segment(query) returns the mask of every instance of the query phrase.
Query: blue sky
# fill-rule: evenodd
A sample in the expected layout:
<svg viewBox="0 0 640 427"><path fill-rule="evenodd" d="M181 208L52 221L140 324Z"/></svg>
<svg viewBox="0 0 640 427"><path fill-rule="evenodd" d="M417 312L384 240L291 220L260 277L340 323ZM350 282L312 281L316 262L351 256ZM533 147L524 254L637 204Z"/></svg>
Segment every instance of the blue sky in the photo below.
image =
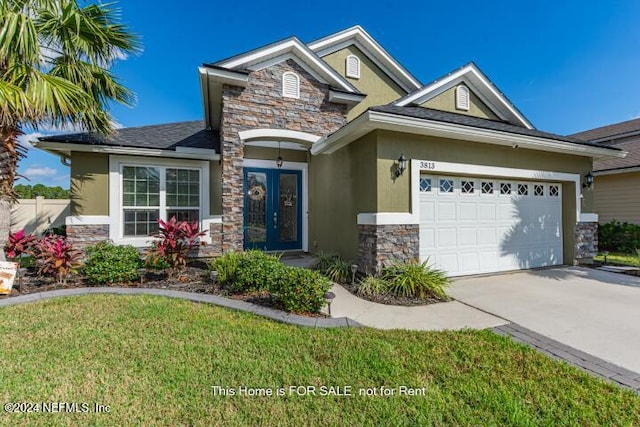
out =
<svg viewBox="0 0 640 427"><path fill-rule="evenodd" d="M150 1L120 2L123 20L143 38L144 53L117 64L114 70L124 84L137 93L138 101L134 108L115 106L111 112L123 127L198 119L202 117L197 68L204 62L212 62L293 35L307 42L357 24L361 25L392 55L425 84L470 61L474 61L538 129L561 134L568 134L640 116L640 3L636 0L598 2L547 0L532 2L495 0L490 2L462 1L447 4L439 1L315 1L241 2L156 0ZM31 148L19 171L31 178L31 183L68 186L68 170L53 156Z"/></svg>

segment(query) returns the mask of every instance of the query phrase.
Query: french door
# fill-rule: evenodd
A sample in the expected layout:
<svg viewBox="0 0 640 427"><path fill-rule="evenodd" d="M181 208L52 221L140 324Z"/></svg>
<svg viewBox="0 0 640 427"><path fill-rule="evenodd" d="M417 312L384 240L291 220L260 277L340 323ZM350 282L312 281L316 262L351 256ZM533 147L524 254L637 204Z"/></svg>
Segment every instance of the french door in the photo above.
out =
<svg viewBox="0 0 640 427"><path fill-rule="evenodd" d="M267 251L288 250L297 250L302 249L302 178L301 171L289 170L254 168L244 168L244 249L258 249Z"/></svg>

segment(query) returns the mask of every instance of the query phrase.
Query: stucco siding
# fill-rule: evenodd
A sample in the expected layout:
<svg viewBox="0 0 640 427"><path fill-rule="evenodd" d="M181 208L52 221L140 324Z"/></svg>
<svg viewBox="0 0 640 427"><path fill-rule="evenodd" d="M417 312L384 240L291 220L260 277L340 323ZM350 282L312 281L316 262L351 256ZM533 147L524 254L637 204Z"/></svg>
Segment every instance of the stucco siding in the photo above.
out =
<svg viewBox="0 0 640 427"><path fill-rule="evenodd" d="M78 152L72 152L71 157L72 164L70 174L71 188L71 215L109 215L109 186L108 182L109 170L109 156L105 154L88 153Z"/></svg>
<svg viewBox="0 0 640 427"><path fill-rule="evenodd" d="M284 161L299 162L307 162L307 151L283 149L279 151L277 148L253 146L245 145L244 152L244 158L250 159L273 160L273 164L275 168L275 162L279 154L283 159Z"/></svg>
<svg viewBox="0 0 640 427"><path fill-rule="evenodd" d="M420 105L423 107L473 116L483 118L496 120L499 119L493 111L475 94L471 88L469 88L470 95L469 100L470 102L468 111L456 109L455 96L456 87L453 87Z"/></svg>
<svg viewBox="0 0 640 427"><path fill-rule="evenodd" d="M310 230L310 251L321 251L339 252L347 259L356 261L358 254L358 236L357 213L375 211L376 203L375 184L377 180L375 166L376 152L375 133L363 137L341 150L330 155L320 155L312 157L309 167L310 175L309 189L310 193L309 218Z"/></svg>
<svg viewBox="0 0 640 427"><path fill-rule="evenodd" d="M353 45L327 55L323 58L327 63L361 92L367 95L365 99L348 112L347 119L352 120L370 107L387 104L405 95L407 93L394 82L358 48ZM348 55L356 55L360 60L360 78L357 79L346 76L345 62Z"/></svg>
<svg viewBox="0 0 640 427"><path fill-rule="evenodd" d="M210 215L222 215L222 185L221 168L218 161L209 161L209 183L210 205Z"/></svg>
<svg viewBox="0 0 640 427"><path fill-rule="evenodd" d="M599 222L604 223L609 222L615 219L619 221L640 224L640 195L637 191L640 186L640 172L627 173L595 176L594 181L594 210L599 216Z"/></svg>

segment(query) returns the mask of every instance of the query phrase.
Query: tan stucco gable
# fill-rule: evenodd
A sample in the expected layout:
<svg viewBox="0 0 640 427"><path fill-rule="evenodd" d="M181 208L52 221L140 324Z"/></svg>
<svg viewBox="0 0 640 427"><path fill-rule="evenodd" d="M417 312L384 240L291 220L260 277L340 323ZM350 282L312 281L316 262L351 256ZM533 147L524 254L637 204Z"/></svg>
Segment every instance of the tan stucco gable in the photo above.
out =
<svg viewBox="0 0 640 427"><path fill-rule="evenodd" d="M369 107L387 104L407 94L402 88L401 88L374 63L359 49L356 46L352 45L325 56L322 58L328 64L362 93L367 95L365 99L350 110L347 116L348 120L351 120L359 115ZM346 69L345 62L348 55L354 55L360 59L360 78L356 78L346 77Z"/></svg>
<svg viewBox="0 0 640 427"><path fill-rule="evenodd" d="M499 120L499 118L474 92L470 87L469 90L469 107L468 111L456 109L455 94L456 96L456 87L453 87L440 94L428 100L420 105L422 107L468 115L486 119Z"/></svg>

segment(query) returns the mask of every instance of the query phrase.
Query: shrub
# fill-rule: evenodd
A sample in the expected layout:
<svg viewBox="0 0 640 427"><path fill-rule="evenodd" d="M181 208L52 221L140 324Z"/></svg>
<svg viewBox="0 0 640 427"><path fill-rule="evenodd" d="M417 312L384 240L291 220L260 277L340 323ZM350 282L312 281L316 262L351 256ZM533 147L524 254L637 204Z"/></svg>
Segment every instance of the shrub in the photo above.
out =
<svg viewBox="0 0 640 427"><path fill-rule="evenodd" d="M351 279L351 262L349 261L343 260L339 254L332 253L326 254L321 252L314 256L318 260L314 268L319 271L331 280L331 281L339 283L348 283Z"/></svg>
<svg viewBox="0 0 640 427"><path fill-rule="evenodd" d="M428 266L428 260L422 263L415 261L407 262L396 262L382 270L381 278L389 282L389 292L395 295L418 298L431 298L446 299L446 294L445 289L449 282L445 272Z"/></svg>
<svg viewBox="0 0 640 427"><path fill-rule="evenodd" d="M66 280L69 274L76 273L81 263L82 252L74 248L71 243L67 241L66 237L53 235L43 236L34 246L34 253L37 259L38 275L54 276L58 283L66 284Z"/></svg>
<svg viewBox="0 0 640 427"><path fill-rule="evenodd" d="M158 220L159 226L159 240L154 241L151 248L146 252L146 263L153 265L167 265L171 276L186 266L189 253L200 245L205 243L198 240L206 233L203 231L199 231L197 222L178 221L174 215L169 221Z"/></svg>
<svg viewBox="0 0 640 427"><path fill-rule="evenodd" d="M257 250L251 250L244 253L239 261L235 276L229 287L233 292L248 292L269 290L278 279L281 271L285 266L279 262L279 258Z"/></svg>
<svg viewBox="0 0 640 427"><path fill-rule="evenodd" d="M389 288L389 283L381 278L371 276L367 276L359 282L357 289L357 294L363 296L373 297L383 295L387 293Z"/></svg>
<svg viewBox="0 0 640 427"><path fill-rule="evenodd" d="M83 271L90 283L101 284L127 282L138 280L140 276L138 271L142 264L139 252L135 247L129 245L125 246L117 246L107 242L102 242L86 249L87 258L83 267Z"/></svg>
<svg viewBox="0 0 640 427"><path fill-rule="evenodd" d="M331 288L331 282L317 271L296 267L284 267L278 271L276 280L272 281L269 290L275 302L286 310L292 312L317 312L322 308L325 303L324 294Z"/></svg>
<svg viewBox="0 0 640 427"><path fill-rule="evenodd" d="M25 234L25 229L13 233L9 233L9 236L4 248L5 256L9 259L14 259L24 254L28 255L32 253L32 250L36 240L35 236L29 234Z"/></svg>
<svg viewBox="0 0 640 427"><path fill-rule="evenodd" d="M621 223L615 220L605 224L599 225L598 230L598 239L599 249L615 252L634 253L636 249L640 248L640 225L630 224L626 222Z"/></svg>

